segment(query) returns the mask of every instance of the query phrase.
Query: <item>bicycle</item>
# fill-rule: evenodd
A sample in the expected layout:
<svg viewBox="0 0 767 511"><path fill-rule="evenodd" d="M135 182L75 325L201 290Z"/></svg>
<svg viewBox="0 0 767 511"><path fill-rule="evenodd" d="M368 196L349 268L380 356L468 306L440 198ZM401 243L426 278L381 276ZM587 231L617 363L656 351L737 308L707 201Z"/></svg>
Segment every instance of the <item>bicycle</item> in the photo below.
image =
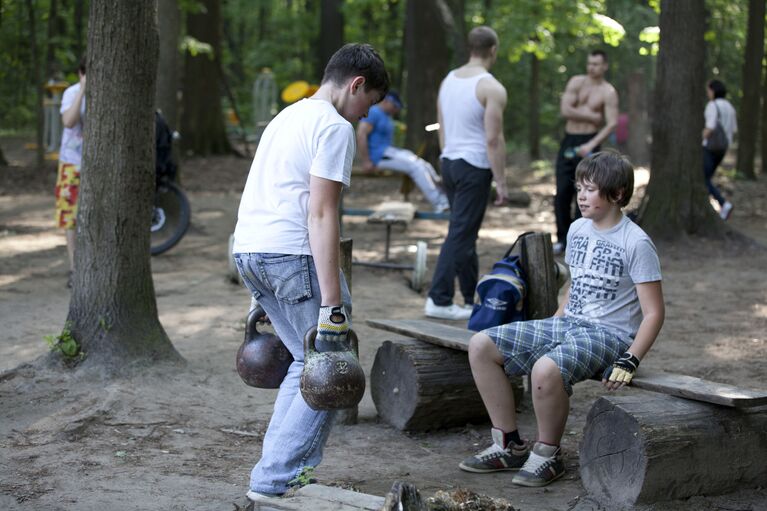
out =
<svg viewBox="0 0 767 511"><path fill-rule="evenodd" d="M183 191L175 182L176 166L172 158L172 142L179 138L178 132L172 132L158 110L155 117L156 121L156 183L153 214L150 226L151 236L151 255L158 255L165 252L174 246L182 239L189 227L191 216L191 209L188 199Z"/></svg>

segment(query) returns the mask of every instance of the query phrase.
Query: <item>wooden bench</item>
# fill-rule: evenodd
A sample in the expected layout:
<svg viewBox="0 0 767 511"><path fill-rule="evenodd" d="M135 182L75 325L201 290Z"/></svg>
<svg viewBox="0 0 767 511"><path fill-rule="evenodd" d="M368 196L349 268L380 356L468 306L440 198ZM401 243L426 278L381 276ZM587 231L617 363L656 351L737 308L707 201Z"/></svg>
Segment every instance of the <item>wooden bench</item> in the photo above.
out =
<svg viewBox="0 0 767 511"><path fill-rule="evenodd" d="M415 217L416 207L412 203L397 201L390 201L379 204L367 218L367 224L383 224L386 228L386 240L384 261L389 262L391 234L391 230L393 226L399 226L406 228Z"/></svg>

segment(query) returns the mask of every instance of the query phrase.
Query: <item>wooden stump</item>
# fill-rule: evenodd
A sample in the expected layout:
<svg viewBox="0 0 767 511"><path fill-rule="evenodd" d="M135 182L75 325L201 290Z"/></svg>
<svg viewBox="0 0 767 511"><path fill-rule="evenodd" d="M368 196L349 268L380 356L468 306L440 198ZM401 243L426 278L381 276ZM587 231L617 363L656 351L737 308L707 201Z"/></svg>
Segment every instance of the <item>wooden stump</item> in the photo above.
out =
<svg viewBox="0 0 767 511"><path fill-rule="evenodd" d="M351 295L352 290L352 263L353 241L351 238L343 238L340 242L340 266L346 280ZM336 413L334 421L336 424L349 425L353 425L358 423L358 405L351 408L340 410ZM352 311L347 311L351 317ZM359 359L359 354L357 351L356 355Z"/></svg>
<svg viewBox="0 0 767 511"><path fill-rule="evenodd" d="M632 391L633 395L607 396L598 399L589 412L580 449L580 469L583 486L607 508L686 498L695 495L713 495L767 485L767 434L767 411L766 407L747 409L730 408L657 394Z"/></svg>
<svg viewBox="0 0 767 511"><path fill-rule="evenodd" d="M432 345L422 341L409 339L398 341L385 341L377 352L370 376L371 394L379 415L385 421L401 431L423 431L464 425L468 423L481 424L489 420L483 403L474 383L466 352ZM515 397L519 404L522 396L521 380L515 387Z"/></svg>

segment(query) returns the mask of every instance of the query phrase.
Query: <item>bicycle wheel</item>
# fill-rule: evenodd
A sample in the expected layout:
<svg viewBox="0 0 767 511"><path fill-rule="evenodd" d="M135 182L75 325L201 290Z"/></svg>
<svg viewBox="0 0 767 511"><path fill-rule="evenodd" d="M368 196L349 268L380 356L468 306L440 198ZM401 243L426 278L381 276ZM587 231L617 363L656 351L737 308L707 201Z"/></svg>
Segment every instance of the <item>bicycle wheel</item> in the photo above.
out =
<svg viewBox="0 0 767 511"><path fill-rule="evenodd" d="M190 221L190 206L187 198L183 191L171 181L157 186L151 225L151 255L157 255L163 253L177 244L187 231Z"/></svg>

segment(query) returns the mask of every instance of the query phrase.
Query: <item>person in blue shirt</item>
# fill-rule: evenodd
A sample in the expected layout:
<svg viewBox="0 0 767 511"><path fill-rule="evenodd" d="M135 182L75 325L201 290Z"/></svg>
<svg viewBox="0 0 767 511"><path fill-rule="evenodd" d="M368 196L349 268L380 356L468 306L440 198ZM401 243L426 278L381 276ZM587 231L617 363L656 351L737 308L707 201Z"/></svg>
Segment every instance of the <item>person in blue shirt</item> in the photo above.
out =
<svg viewBox="0 0 767 511"><path fill-rule="evenodd" d="M378 168L404 173L410 177L433 207L435 212L443 212L449 209L448 199L445 193L438 184L439 177L431 164L409 150L392 146L394 127L393 116L397 114L402 107L401 101L397 92L389 91L384 100L371 108L367 116L360 121L357 128L357 149L365 172L371 172Z"/></svg>

